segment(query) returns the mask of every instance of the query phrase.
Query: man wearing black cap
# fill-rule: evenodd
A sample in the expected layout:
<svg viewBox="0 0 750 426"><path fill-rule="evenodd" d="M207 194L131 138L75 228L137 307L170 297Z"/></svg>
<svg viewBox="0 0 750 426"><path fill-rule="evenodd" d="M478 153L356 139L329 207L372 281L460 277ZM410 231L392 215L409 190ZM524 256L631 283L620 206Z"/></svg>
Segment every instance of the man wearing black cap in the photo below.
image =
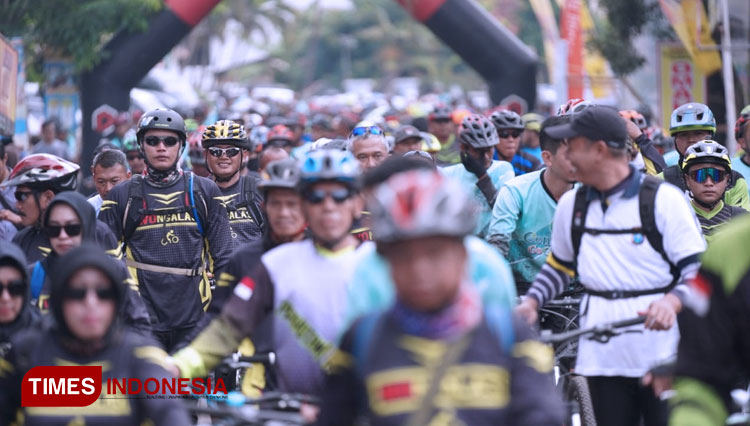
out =
<svg viewBox="0 0 750 426"><path fill-rule="evenodd" d="M411 125L405 125L398 128L394 135L394 140L393 155L402 155L408 152L413 151L420 150L422 145L422 138L418 129Z"/></svg>
<svg viewBox="0 0 750 426"><path fill-rule="evenodd" d="M606 425L638 426L642 418L648 426L666 424L666 406L640 383L640 378L653 366L675 355L679 333L674 325L677 313L681 310L686 288L685 281L695 276L699 265L699 256L705 248L700 229L687 201L678 189L642 173L629 165L626 146L627 132L625 124L614 109L602 106L593 106L574 116L570 123L551 127L546 131L551 137L568 140L567 157L576 170L575 179L585 185L575 191L569 191L560 199L555 215L551 240L551 253L516 312L531 322L536 321L538 308L567 288L571 278L578 276L587 293L580 321L580 328L643 316L646 324L632 327L638 333L625 333L604 344L585 339L579 341L575 373L587 377L597 422Z"/></svg>

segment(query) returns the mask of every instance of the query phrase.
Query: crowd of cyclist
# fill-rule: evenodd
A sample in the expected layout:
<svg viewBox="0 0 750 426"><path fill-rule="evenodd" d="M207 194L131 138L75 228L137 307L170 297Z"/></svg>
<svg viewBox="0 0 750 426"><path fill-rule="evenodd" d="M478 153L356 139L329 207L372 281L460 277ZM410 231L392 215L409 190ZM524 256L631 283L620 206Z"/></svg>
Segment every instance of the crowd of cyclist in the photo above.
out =
<svg viewBox="0 0 750 426"><path fill-rule="evenodd" d="M485 115L439 105L423 120L400 114L380 122L317 118L306 124L304 116L268 117L262 125L224 118L210 124L186 119L171 109L155 109L139 116L135 127L99 144L91 168L95 192L88 200L77 191L80 166L52 153L30 154L9 168L6 144L0 148L0 424L191 424L181 400L166 398L103 400L81 409L22 407L20 388L24 373L35 365L103 365L107 377L205 377L235 350L245 354L274 352L278 360L273 368L259 364L246 372L241 390L252 397L271 389L319 396L321 403L308 417L320 425L350 425L363 418L376 425L479 424L562 425L563 405L552 378L553 351L535 338L539 310L545 303L575 288L582 289L580 327L644 316L644 324L604 344L581 339L574 372L587 378L598 425L720 425L732 407L728 391L746 382L750 361L750 261L746 254L750 228L748 179L750 175L750 107L738 119L734 134L742 149L734 159L714 138L718 124L708 106L691 102L673 110L667 139L639 113L573 99L549 117L499 108ZM654 366L671 362L676 394L670 407L643 379ZM674 145L674 165L664 160L670 140Z"/></svg>

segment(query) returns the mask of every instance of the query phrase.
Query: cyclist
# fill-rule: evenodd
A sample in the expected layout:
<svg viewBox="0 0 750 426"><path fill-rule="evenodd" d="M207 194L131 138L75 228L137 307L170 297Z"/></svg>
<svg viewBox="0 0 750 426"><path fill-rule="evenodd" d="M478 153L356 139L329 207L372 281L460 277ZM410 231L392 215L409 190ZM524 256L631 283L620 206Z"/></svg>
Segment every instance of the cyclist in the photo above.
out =
<svg viewBox="0 0 750 426"><path fill-rule="evenodd" d="M728 221L734 217L749 212L739 207L727 205L722 200L727 187L730 183L732 167L727 149L715 141L705 140L689 146L685 152L681 166L686 185L692 200L691 204L701 225L706 241L710 244L714 234Z"/></svg>
<svg viewBox="0 0 750 426"><path fill-rule="evenodd" d="M570 123L546 129L550 137L568 139L567 156L576 171L574 177L585 185L562 196L555 213L550 255L517 310L530 322L536 321L538 308L568 288L571 278L577 275L587 294L582 302L580 328L646 315L645 328L638 326L639 333L626 333L605 344L584 339L579 340L575 372L587 378L598 425L639 425L642 417L646 424L664 424L667 409L649 389L640 384L640 378L655 364L674 355L679 336L674 323L686 291L685 281L693 277L699 266L699 257L705 246L697 221L684 196L675 188L654 177L646 176L628 164L626 124L615 109L603 106L592 106L572 117Z"/></svg>
<svg viewBox="0 0 750 426"><path fill-rule="evenodd" d="M712 112L706 105L698 103L687 103L674 110L671 116L670 125L670 132L674 138L676 151L679 155L678 165L667 167L659 176L687 193L685 181L681 167L685 152L690 145L703 140L710 140L716 132L716 122ZM750 212L750 198L747 184L743 176L736 171L732 171L731 181L728 186L723 199L726 204L741 207Z"/></svg>
<svg viewBox="0 0 750 426"><path fill-rule="evenodd" d="M63 255L84 243L97 244L103 249L116 246L116 240L106 225L96 219L93 209L79 193L67 191L57 195L50 203L43 216L42 227L50 242L51 251L47 257L33 264L30 268L31 297L32 303L38 307L41 312L45 313L49 310L50 300L51 277L48 272L54 269L56 264ZM122 264L125 278L122 285L127 287L123 315L124 323L144 334L149 334L151 329L148 312L138 292L138 288ZM104 226L106 233L106 244L102 244L95 239L97 226Z"/></svg>
<svg viewBox="0 0 750 426"><path fill-rule="evenodd" d="M55 195L61 191L72 190L76 188L78 165L50 154L35 154L26 157L17 164L12 171L7 181L3 182L2 187L15 187L16 206L23 228L14 236L12 241L21 247L28 262L35 262L45 257L50 251L48 237L41 231L41 221L44 210Z"/></svg>
<svg viewBox="0 0 750 426"><path fill-rule="evenodd" d="M62 366L79 365L102 366L102 384L108 379L135 378L143 381L154 379L159 382L172 378L163 366L167 354L148 338L133 333L122 327L117 319L117 313L123 306L125 299L125 287L120 284L124 278L120 264L95 246L82 246L74 249L60 259L51 275L53 279L51 291L53 325L43 328L29 328L14 337L12 350L5 358L7 368L0 369L0 385L4 391L0 393L0 421L5 425L18 415L17 421L24 424L71 424L104 425L161 424L190 424L182 401L172 398L148 398L144 388L139 395L115 403L106 391L93 404L72 410L68 407L21 408L21 382L27 371L37 365Z"/></svg>
<svg viewBox="0 0 750 426"><path fill-rule="evenodd" d="M88 202L94 207L97 217L103 201L112 188L120 182L130 179L131 174L128 169L127 156L118 150L112 149L98 153L94 158L91 169L93 181L97 191L96 195L89 198Z"/></svg>
<svg viewBox="0 0 750 426"><path fill-rule="evenodd" d="M239 176L243 160L252 147L245 133L244 126L229 120L220 120L214 124L207 126L202 136L202 146L205 150L207 168L222 194L214 199L224 206L227 212L231 230L232 248L247 242L261 239L265 219L261 211L256 179L250 176Z"/></svg>
<svg viewBox="0 0 750 426"><path fill-rule="evenodd" d="M750 135L748 135L748 124L750 121L750 105L747 105L741 112L735 125L735 137L740 151L732 160L733 169L738 172L744 177L746 181L750 178Z"/></svg>
<svg viewBox="0 0 750 426"><path fill-rule="evenodd" d="M266 167L272 162L282 160L290 157L288 153L283 149L274 145L263 150L259 155L258 164L258 173L262 174Z"/></svg>
<svg viewBox="0 0 750 426"><path fill-rule="evenodd" d="M432 112L428 115L428 132L436 137L440 145L440 151L434 155L439 166L448 166L457 164L461 162L460 155L460 148L456 140L456 124L452 121L453 109L448 106L440 104L436 106Z"/></svg>
<svg viewBox="0 0 750 426"><path fill-rule="evenodd" d="M373 249L371 242L361 242L349 233L354 217L361 208L361 199L357 195L357 180L359 172L356 160L348 152L335 150L316 150L308 153L301 167L300 181L297 188L302 197L302 208L311 233L311 239L284 244L264 254L258 267L248 275L241 276L220 317L216 319L191 344L174 355L174 360L183 377L203 376L225 356L235 349L242 338L255 332L263 320L276 310L274 340L274 346L277 356L279 388L283 391L319 394L323 381L323 370L331 364L336 352L333 343L343 327L346 293L357 261L367 252Z"/></svg>
<svg viewBox="0 0 750 426"><path fill-rule="evenodd" d="M264 149L271 146L279 147L291 154L293 148L295 143L295 136L293 131L283 124L276 124L268 131L266 143L263 146Z"/></svg>
<svg viewBox="0 0 750 426"><path fill-rule="evenodd" d="M692 296L688 305L693 309L686 309L679 315L680 340L676 367L674 387L676 395L672 400L672 410L669 424L675 426L723 426L732 406L730 392L743 377L750 375L750 364L748 335L750 300L747 295L750 288L750 265L747 253L748 240L750 240L750 218L744 216L727 225L712 242L702 258L702 265L698 275L691 284Z"/></svg>
<svg viewBox="0 0 750 426"><path fill-rule="evenodd" d="M41 318L38 311L31 306L29 279L25 257L21 249L15 244L8 242L0 245L0 360L10 351L12 337L25 329L31 329L39 326Z"/></svg>
<svg viewBox="0 0 750 426"><path fill-rule="evenodd" d="M477 114L473 114L463 119L459 132L459 140L461 164L446 167L441 170L444 174L460 181L473 194L477 204L480 208L480 217L476 224L475 235L484 238L487 234L493 207L499 188L506 182L514 177L513 168L510 163L503 161L497 161L492 159L494 148L498 143L497 131L490 120L483 116Z"/></svg>
<svg viewBox="0 0 750 426"><path fill-rule="evenodd" d="M437 137L427 132L419 132L422 137L422 144L420 150L429 153L434 159L441 149L441 145Z"/></svg>
<svg viewBox="0 0 750 426"><path fill-rule="evenodd" d="M516 304L516 293L510 268L506 260L490 245L476 236L470 235L463 239L468 258L465 274L476 285L485 306L496 306L501 309L508 309ZM349 324L359 316L386 309L395 301L395 294L387 263L375 250L364 256L355 269L353 283L347 290L346 316L346 324ZM378 167L365 174L363 180L363 191L367 197L379 185L393 176L413 170L425 170L436 171L436 165L422 155L408 153L404 156L391 158Z"/></svg>
<svg viewBox="0 0 750 426"><path fill-rule="evenodd" d="M569 122L570 116L549 117L543 122L539 137L545 169L511 179L501 188L494 206L488 234L488 241L496 247L511 264L518 294L524 294L531 284L548 256L550 240L552 233L552 224L557 203L562 195L573 187L574 177L574 170L567 158L567 146L563 140L552 138L545 132L547 128Z"/></svg>
<svg viewBox="0 0 750 426"><path fill-rule="evenodd" d="M634 163L638 169L650 175L655 175L661 172L667 167L662 156L658 151L646 132L648 128L648 123L645 117L637 111L633 110L621 110L620 115L626 120L629 136L632 141L635 158Z"/></svg>
<svg viewBox="0 0 750 426"><path fill-rule="evenodd" d="M123 141L123 145L122 149L126 156L130 172L134 175L142 175L146 167L143 156L138 147L137 138L135 132L132 131L128 133Z"/></svg>
<svg viewBox="0 0 750 426"><path fill-rule="evenodd" d="M524 131L521 135L521 151L525 152L534 156L543 164L542 149L540 145L540 135L539 135L544 117L535 113L527 113L521 116L524 126Z"/></svg>
<svg viewBox="0 0 750 426"><path fill-rule="evenodd" d="M168 351L196 326L213 297L212 312L217 312L229 288L217 287L213 295L210 287L208 272L219 277L230 255L231 233L225 208L215 199L222 195L214 182L181 170L178 163L186 144L185 124L181 116L170 109L156 109L144 114L140 119L137 131L139 146L147 166L146 174L134 177L111 190L100 211L100 218L109 225L117 239L124 244L126 261L131 275L135 280L150 314L154 335Z"/></svg>
<svg viewBox="0 0 750 426"><path fill-rule="evenodd" d="M408 152L422 149L421 148L423 143L422 137L418 129L411 125L403 125L397 129L394 135L394 140L393 155L402 155Z"/></svg>
<svg viewBox="0 0 750 426"><path fill-rule="evenodd" d="M388 158L389 146L382 129L378 126L371 122L360 122L352 131L349 136L347 143L348 149L359 163L360 167L363 171L369 170L380 164Z"/></svg>
<svg viewBox="0 0 750 426"><path fill-rule="evenodd" d="M499 137L499 141L496 147L495 159L508 162L512 164L516 177L526 173L538 170L542 167L541 162L533 155L519 149L520 145L521 135L525 130L524 122L518 114L509 110L497 110L490 115L490 119L496 128Z"/></svg>
<svg viewBox="0 0 750 426"><path fill-rule="evenodd" d="M340 349L346 355L327 378L319 425L351 425L359 416L377 425L478 424L556 425L562 423L562 409L551 380L552 354L550 349L533 340L531 332L522 322L513 319L510 308L484 310L476 286L468 283L464 274L468 262L464 239L474 228L471 197L458 184L434 171L418 170L395 175L373 190L372 204L377 249L388 262L396 293L396 302L384 312L372 314L357 322L344 334Z"/></svg>

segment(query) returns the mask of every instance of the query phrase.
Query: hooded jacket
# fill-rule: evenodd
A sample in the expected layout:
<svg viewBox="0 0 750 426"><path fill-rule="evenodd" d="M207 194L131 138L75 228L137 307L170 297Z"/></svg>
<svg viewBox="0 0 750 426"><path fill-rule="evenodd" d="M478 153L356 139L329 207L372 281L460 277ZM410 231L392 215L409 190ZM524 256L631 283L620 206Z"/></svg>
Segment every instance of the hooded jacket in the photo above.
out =
<svg viewBox="0 0 750 426"><path fill-rule="evenodd" d="M5 324L0 323L0 359L9 350L11 338L17 333L23 329L35 327L40 324L40 317L39 313L29 302L30 298L29 277L27 273L25 256L20 248L16 244L6 242L0 245L0 264L12 266L19 270L27 287L27 291L24 295L21 311L18 315L12 322Z"/></svg>
<svg viewBox="0 0 750 426"><path fill-rule="evenodd" d="M94 209L81 194L74 192L62 192L52 199L44 213L42 223L43 229L49 225L50 213L54 207L60 204L65 204L69 206L75 211L81 222L82 228L82 243L96 245L105 250L117 243L107 225L96 219L96 213ZM148 312L139 294L124 265L118 261L114 263L120 267L119 276L123 277L120 282L131 286L121 285L127 289L125 293L125 303L122 314L126 323L141 331L146 332L150 331L150 322ZM49 308L50 294L50 271L55 268L61 257L51 250L48 256L30 267L30 280L34 282L34 274L44 274L43 285L35 304L45 314ZM44 271L39 272L34 270L40 268Z"/></svg>
<svg viewBox="0 0 750 426"><path fill-rule="evenodd" d="M102 384L111 379L135 378L143 382L152 378L161 383L163 379L171 379L170 374L162 367L167 354L152 340L133 333L122 327L119 320L121 316L116 314L105 336L99 342L81 341L68 328L63 312L63 296L70 283L70 278L77 272L86 267L96 268L107 277L110 285L116 290L115 303L116 313L124 308L127 288L120 284L124 278L122 268L118 261L103 253L99 247L86 244L72 250L60 258L51 271L51 299L50 309L54 322L47 330L29 329L14 337L13 346L6 359L10 367L0 371L0 385L5 392L0 392L0 424L11 421L19 408L22 412L25 425L47 425L70 424L74 421L89 425L123 426L137 424L190 424L182 400L169 398L146 398L144 394L134 395L130 398L112 398L105 385L98 400L89 406L77 408L74 412L65 407L36 407L32 409L22 408L20 399L22 378L32 367L40 365L102 365Z"/></svg>

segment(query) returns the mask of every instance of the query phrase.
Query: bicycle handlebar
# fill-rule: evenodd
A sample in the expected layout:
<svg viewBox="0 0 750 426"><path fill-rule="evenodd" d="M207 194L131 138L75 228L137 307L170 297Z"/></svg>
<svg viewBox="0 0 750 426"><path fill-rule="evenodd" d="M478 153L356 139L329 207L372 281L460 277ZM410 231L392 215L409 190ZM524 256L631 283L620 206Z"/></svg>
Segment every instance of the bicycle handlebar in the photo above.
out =
<svg viewBox="0 0 750 426"><path fill-rule="evenodd" d="M261 363L271 367L276 364L276 355L273 351L268 353L258 354L250 356L241 356L238 354L234 354L222 360L221 364L233 369L250 367L252 364Z"/></svg>
<svg viewBox="0 0 750 426"><path fill-rule="evenodd" d="M610 338L623 333L617 330L619 329L644 323L646 318L645 315L633 318L609 323L600 324L584 329L579 329L557 334L544 335L539 338L543 343L559 343L590 334L594 335L590 338L601 343L606 343Z"/></svg>

